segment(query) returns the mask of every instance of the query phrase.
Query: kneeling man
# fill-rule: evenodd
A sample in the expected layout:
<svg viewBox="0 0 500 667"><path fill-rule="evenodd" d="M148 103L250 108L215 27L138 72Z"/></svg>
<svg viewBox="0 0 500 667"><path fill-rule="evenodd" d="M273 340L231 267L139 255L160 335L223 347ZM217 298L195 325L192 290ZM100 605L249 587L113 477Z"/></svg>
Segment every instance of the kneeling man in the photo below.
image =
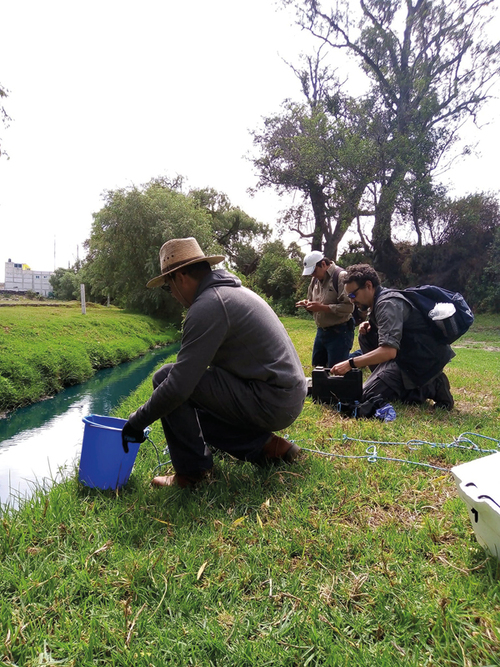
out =
<svg viewBox="0 0 500 667"><path fill-rule="evenodd" d="M422 403L431 398L437 407L452 410L454 403L447 376L443 372L443 368L455 356L450 346L436 339L424 315L399 292L381 287L379 277L375 270L367 264L358 264L346 268L345 289L351 302L358 306L370 308L369 320L360 324L358 337L362 354L333 366L331 372L336 375L345 375L352 368L370 367L373 371L363 386L363 402L379 395L388 400L396 399L406 403Z"/></svg>
<svg viewBox="0 0 500 667"><path fill-rule="evenodd" d="M213 465L211 446L258 465L279 461L292 462L300 451L299 447L272 433L289 426L301 412L307 390L307 383L296 351L284 327L272 309L256 294L242 286L238 278L224 270L212 270L211 266L222 261L224 256L205 256L194 238L168 240L160 250L161 275L148 282L147 287L165 287L188 311L184 322L181 346L175 363L165 365L153 377L154 390L149 400L130 416L123 430L123 437L140 439L144 428L160 418L162 423L176 475L155 477L152 483L164 486L177 485L183 487L199 482Z"/></svg>

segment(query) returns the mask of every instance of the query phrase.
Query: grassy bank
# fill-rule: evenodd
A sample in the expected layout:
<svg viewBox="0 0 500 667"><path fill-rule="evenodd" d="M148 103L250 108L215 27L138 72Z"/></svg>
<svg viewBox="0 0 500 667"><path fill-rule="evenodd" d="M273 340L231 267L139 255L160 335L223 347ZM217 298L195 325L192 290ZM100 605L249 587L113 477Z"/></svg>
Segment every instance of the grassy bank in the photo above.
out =
<svg viewBox="0 0 500 667"><path fill-rule="evenodd" d="M0 412L30 403L57 392L67 386L85 381L98 369L115 365L134 358L156 345L163 345L179 337L178 332L164 323L144 316L129 314L113 307L108 308L88 303L86 316L81 314L80 305L75 302L71 305L37 307L30 305L3 306L0 310Z"/></svg>
<svg viewBox="0 0 500 667"><path fill-rule="evenodd" d="M75 477L29 502L19 513L4 516L0 536L0 653L5 665L59 665L174 666L326 665L475 667L500 664L500 565L479 546L448 469L454 464L477 458L479 451L432 445L453 442L461 433L472 432L495 439L490 441L471 435L485 450L498 445L500 406L500 318L479 320L468 338L461 340L448 372L458 407L450 413L395 404L397 419L392 423L344 418L329 408L307 402L303 413L287 433L306 449L294 467L263 470L219 456L210 482L195 490L155 489L148 484L158 460L150 443L143 443L129 485L117 494L81 488ZM314 329L308 321L285 320L308 374ZM428 468L400 462L324 456L307 450L363 457L368 444L357 439L377 441L378 455L435 465ZM150 395L150 379L117 411L124 417ZM162 430L155 423L152 439L162 447ZM417 438L428 443L414 448L401 444Z"/></svg>

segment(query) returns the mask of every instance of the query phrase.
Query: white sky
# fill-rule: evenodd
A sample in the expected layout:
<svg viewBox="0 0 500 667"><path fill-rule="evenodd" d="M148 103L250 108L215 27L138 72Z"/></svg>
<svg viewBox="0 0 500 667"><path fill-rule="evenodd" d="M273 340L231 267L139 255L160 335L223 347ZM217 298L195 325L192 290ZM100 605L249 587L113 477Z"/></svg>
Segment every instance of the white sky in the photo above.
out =
<svg viewBox="0 0 500 667"><path fill-rule="evenodd" d="M29 264L32 269L49 270L74 262L91 230L92 214L102 208L101 194L104 190L142 184L159 175L187 177L187 187L212 187L227 194L232 203L264 223L273 224L284 203L271 191L251 197L245 192L257 182L251 164L244 158L253 148L249 131L258 127L262 117L277 111L285 97L300 99L299 83L282 59L297 64L300 52L311 52L315 41L293 25L293 17L276 8L272 0L184 0L88 0L84 4L59 0L0 0L0 82L11 92L3 104L13 120L8 130L0 127L3 147L11 159L0 158L0 282L4 281L4 264L8 259ZM472 157L450 175L457 197L478 190L498 190L499 123L469 135L480 143L481 158ZM500 104L492 102L482 117L483 122L499 116Z"/></svg>

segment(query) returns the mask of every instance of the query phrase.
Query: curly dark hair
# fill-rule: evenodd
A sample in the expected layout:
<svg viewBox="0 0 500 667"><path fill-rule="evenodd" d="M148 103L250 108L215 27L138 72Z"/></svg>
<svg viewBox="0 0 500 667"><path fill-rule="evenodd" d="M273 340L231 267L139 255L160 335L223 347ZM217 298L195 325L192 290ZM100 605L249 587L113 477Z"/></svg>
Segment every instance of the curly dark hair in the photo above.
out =
<svg viewBox="0 0 500 667"><path fill-rule="evenodd" d="M346 268L347 275L345 279L345 283L348 283L352 281L356 282L359 287L363 287L369 279L375 288L380 285L380 279L377 273L373 267L367 264L355 264Z"/></svg>

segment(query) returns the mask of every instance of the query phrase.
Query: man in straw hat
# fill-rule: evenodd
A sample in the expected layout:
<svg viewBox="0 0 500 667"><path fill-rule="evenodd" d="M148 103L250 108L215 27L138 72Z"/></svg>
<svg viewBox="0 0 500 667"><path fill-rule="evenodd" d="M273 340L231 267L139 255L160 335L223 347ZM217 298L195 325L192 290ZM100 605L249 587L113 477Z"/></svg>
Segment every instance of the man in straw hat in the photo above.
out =
<svg viewBox="0 0 500 667"><path fill-rule="evenodd" d="M295 349L285 329L272 309L256 294L242 286L238 278L224 270L212 270L212 266L222 261L224 256L205 256L195 238L168 240L160 250L161 275L149 281L147 287L165 287L188 311L184 322L181 346L175 363L166 364L153 377L154 390L149 400L130 416L123 430L124 447L127 440L143 441L143 428L161 418L175 475L154 477L153 485L189 487L201 480L213 466L211 446L258 465L281 461L292 462L300 451L298 447L272 432L288 427L300 414L306 394L306 380Z"/></svg>

